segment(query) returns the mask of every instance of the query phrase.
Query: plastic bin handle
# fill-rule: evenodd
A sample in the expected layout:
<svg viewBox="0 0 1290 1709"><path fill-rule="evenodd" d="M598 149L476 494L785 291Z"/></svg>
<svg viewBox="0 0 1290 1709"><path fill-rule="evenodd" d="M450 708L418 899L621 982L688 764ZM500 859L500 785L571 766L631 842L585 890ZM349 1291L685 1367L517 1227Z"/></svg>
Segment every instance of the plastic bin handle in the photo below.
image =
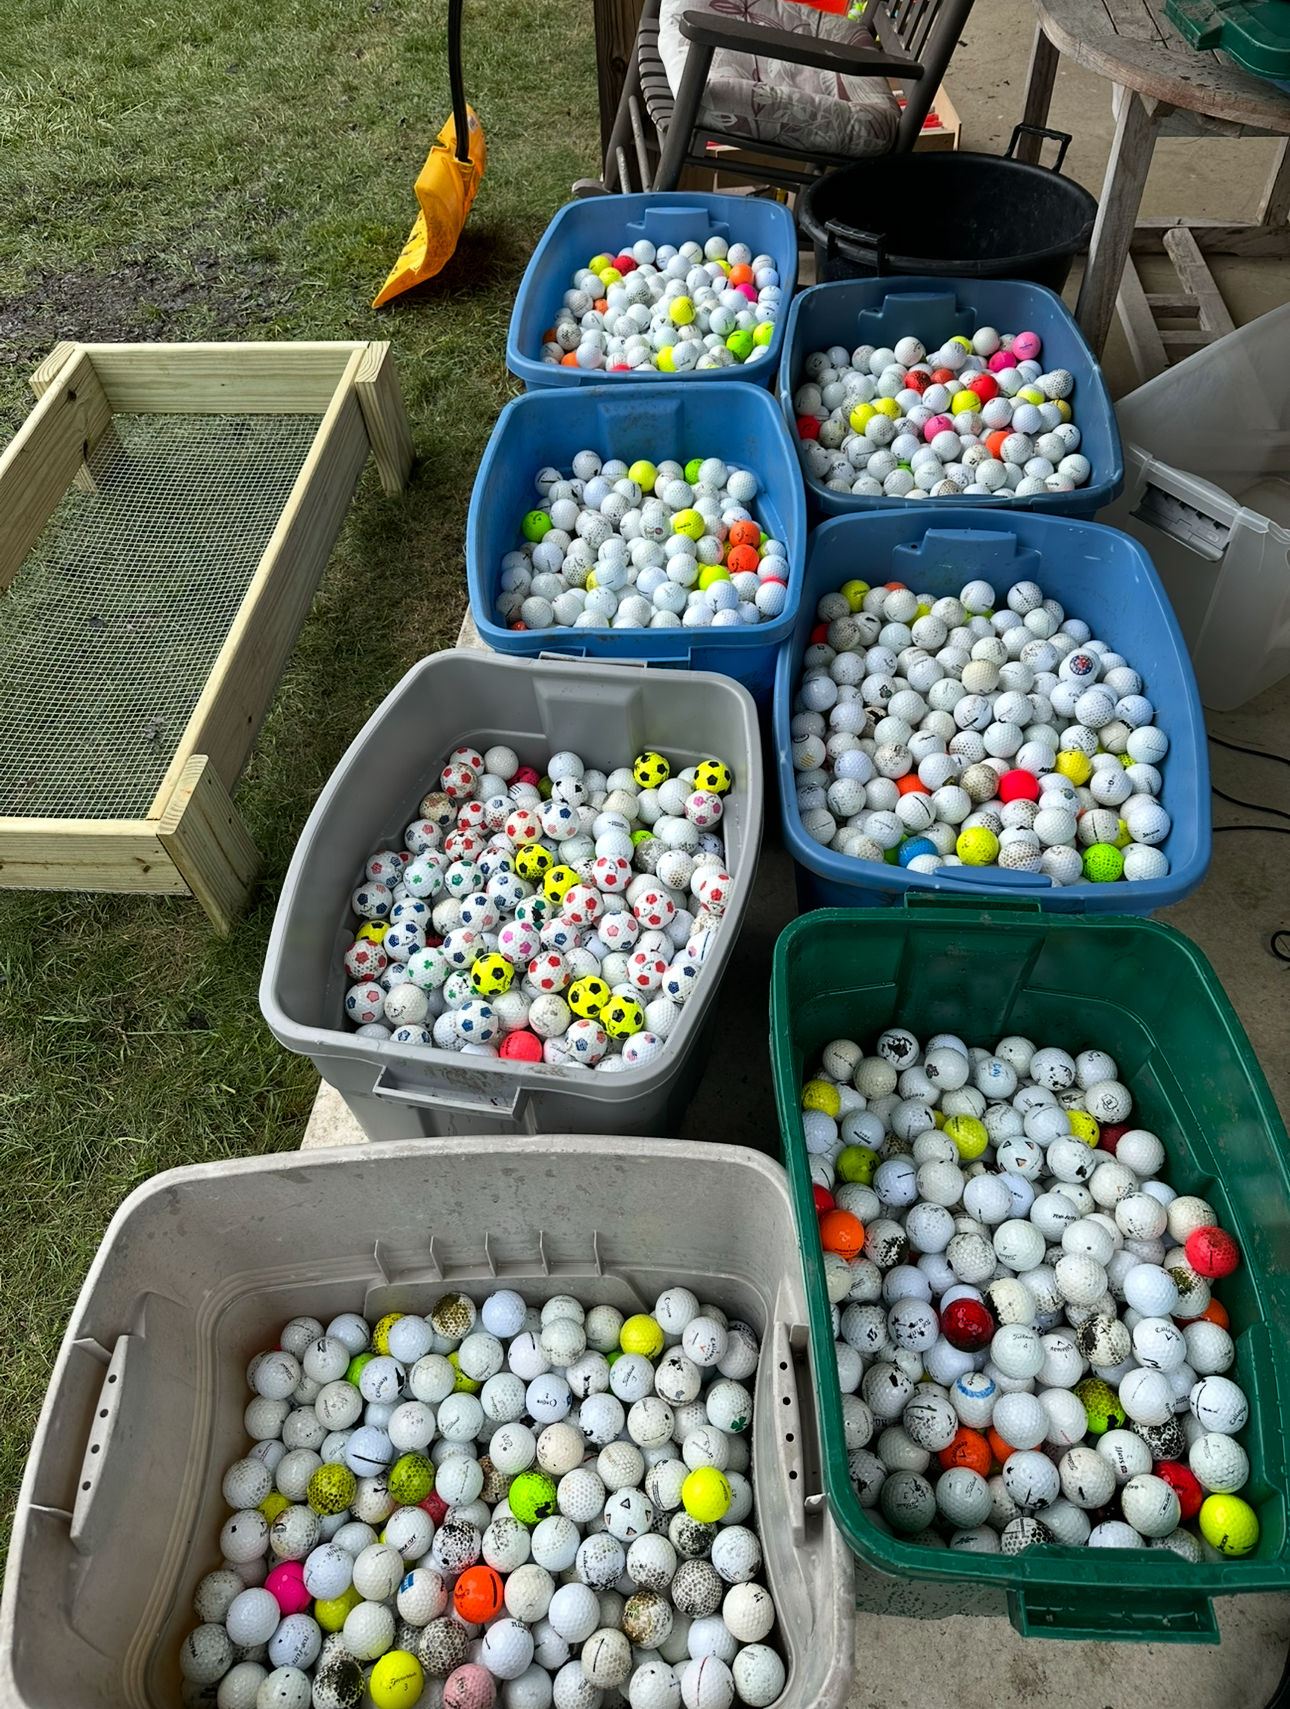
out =
<svg viewBox="0 0 1290 1709"><path fill-rule="evenodd" d="M505 1120L519 1121L528 1095L527 1089L521 1085L490 1092L482 1087L476 1091L456 1084L444 1083L432 1089L397 1085L387 1079L389 1068L383 1066L372 1088L373 1095L396 1102L432 1110L450 1108L478 1114L495 1115Z"/></svg>
<svg viewBox="0 0 1290 1709"><path fill-rule="evenodd" d="M1136 1589L1127 1598L1119 1587L1101 1588L1084 1578L1075 1596L1070 1586L1027 1586L1007 1591L1009 1621L1022 1636L1093 1640L1149 1640L1155 1642L1218 1642L1220 1635L1211 1600L1207 1596L1182 1589Z"/></svg>
<svg viewBox="0 0 1290 1709"><path fill-rule="evenodd" d="M806 1541L806 1491L805 1487L804 1422L791 1342L791 1330L788 1324L777 1320L773 1327L771 1341L774 1399L776 1419L775 1438L781 1485L787 1501L789 1529L796 1549L803 1549Z"/></svg>
<svg viewBox="0 0 1290 1709"><path fill-rule="evenodd" d="M1026 897L971 895L949 895L910 890L904 893L903 904L906 910L986 911L1043 914L1042 905L1037 899Z"/></svg>
<svg viewBox="0 0 1290 1709"><path fill-rule="evenodd" d="M1072 134L1045 127L1028 124L1023 122L1014 127L1004 158L1012 159L1019 139L1023 135L1032 135L1056 141L1059 145L1057 159L1051 170L1060 173L1069 146L1072 140Z"/></svg>
<svg viewBox="0 0 1290 1709"><path fill-rule="evenodd" d="M848 260L870 268L880 277L887 272L884 237L879 233L857 229L835 220L825 222L828 255L831 260L840 254Z"/></svg>

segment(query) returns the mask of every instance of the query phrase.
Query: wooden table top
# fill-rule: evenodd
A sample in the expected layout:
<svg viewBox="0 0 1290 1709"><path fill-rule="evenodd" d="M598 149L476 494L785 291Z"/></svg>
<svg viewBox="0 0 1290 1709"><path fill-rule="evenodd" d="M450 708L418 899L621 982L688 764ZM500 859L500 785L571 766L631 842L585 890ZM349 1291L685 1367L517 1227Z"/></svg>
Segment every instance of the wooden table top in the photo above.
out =
<svg viewBox="0 0 1290 1709"><path fill-rule="evenodd" d="M1164 0L1034 0L1038 20L1048 38L1064 56L1120 85L1176 107L1242 125L1290 135L1290 94L1241 70L1218 51L1199 51L1188 45L1165 15Z"/></svg>

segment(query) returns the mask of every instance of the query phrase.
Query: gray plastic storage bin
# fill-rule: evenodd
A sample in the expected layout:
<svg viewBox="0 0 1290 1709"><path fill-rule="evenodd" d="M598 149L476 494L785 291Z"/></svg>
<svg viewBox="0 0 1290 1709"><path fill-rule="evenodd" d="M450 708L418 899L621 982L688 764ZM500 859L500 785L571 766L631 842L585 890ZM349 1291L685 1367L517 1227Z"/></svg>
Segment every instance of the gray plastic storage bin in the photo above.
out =
<svg viewBox="0 0 1290 1709"><path fill-rule="evenodd" d="M475 650L450 650L431 656L413 668L367 722L327 783L301 835L279 901L260 987L260 1007L277 1040L312 1059L322 1077L339 1090L371 1140L472 1132L675 1132L703 1065L701 1048L718 987L750 897L763 827L763 778L756 709L748 691L724 676L582 661L512 659ZM574 749L590 764L610 770L648 747L690 764L710 754L726 760L735 777L721 820L735 893L696 991L660 1055L648 1066L613 1074L474 1056L358 1038L342 1019L350 895L366 860L382 847L402 847L402 833L453 747L468 743L483 749L501 741L513 747L523 764L541 764L554 750Z"/></svg>
<svg viewBox="0 0 1290 1709"><path fill-rule="evenodd" d="M649 1309L665 1284L682 1283L762 1333L751 1461L767 1575L789 1677L777 1709L842 1709L851 1683L854 1627L852 1557L816 1492L819 1460L804 1353L806 1306L787 1182L778 1164L743 1148L583 1135L550 1137L539 1160L525 1139L418 1141L388 1147L259 1158L167 1171L137 1190L116 1212L82 1289L58 1354L21 1487L0 1611L0 1703L8 1709L175 1709L181 1701L178 1649L195 1622L191 1598L201 1577L219 1564L222 1471L245 1451L246 1362L297 1313L424 1311L450 1286L481 1298L502 1284L537 1302L564 1291L630 1312Z"/></svg>
<svg viewBox="0 0 1290 1709"><path fill-rule="evenodd" d="M1191 656L1203 705L1219 710L1235 709L1290 672L1290 308L1288 304L1214 342L1125 397L1116 407L1125 458L1125 492L1097 518L1132 534L1150 553L1174 608Z"/></svg>

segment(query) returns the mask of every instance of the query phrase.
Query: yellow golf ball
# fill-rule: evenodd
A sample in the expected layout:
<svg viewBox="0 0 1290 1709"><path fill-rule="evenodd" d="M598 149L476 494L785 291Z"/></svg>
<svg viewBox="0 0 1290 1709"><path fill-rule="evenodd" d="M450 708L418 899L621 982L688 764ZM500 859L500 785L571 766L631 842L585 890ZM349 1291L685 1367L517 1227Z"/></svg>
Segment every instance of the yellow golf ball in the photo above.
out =
<svg viewBox="0 0 1290 1709"><path fill-rule="evenodd" d="M671 347L666 346L658 352L657 363L659 370L666 373L675 372L675 366Z"/></svg>
<svg viewBox="0 0 1290 1709"><path fill-rule="evenodd" d="M681 1494L684 1509L693 1518L702 1523L714 1523L720 1520L729 1508L733 1497L731 1488L723 1472L715 1467L707 1466L691 1471L683 1482Z"/></svg>
<svg viewBox="0 0 1290 1709"><path fill-rule="evenodd" d="M669 317L674 324L679 326L691 324L695 318L696 311L692 300L688 297L681 296L674 299L669 308Z"/></svg>
<svg viewBox="0 0 1290 1709"><path fill-rule="evenodd" d="M1091 1148L1097 1146L1100 1135L1099 1123L1085 1111L1071 1110L1068 1113L1072 1135L1085 1141Z"/></svg>
<svg viewBox="0 0 1290 1709"><path fill-rule="evenodd" d="M623 283L623 275L616 266L610 266L601 271L599 275L602 285L607 289L611 284Z"/></svg>
<svg viewBox="0 0 1290 1709"><path fill-rule="evenodd" d="M1073 411L1069 403L1063 399L1054 400L1064 423L1069 423L1073 418Z"/></svg>
<svg viewBox="0 0 1290 1709"><path fill-rule="evenodd" d="M989 1142L989 1135L984 1125L977 1119L967 1115L957 1115L946 1118L943 1131L954 1143L961 1159L965 1161L972 1161L983 1153Z"/></svg>
<svg viewBox="0 0 1290 1709"><path fill-rule="evenodd" d="M829 1082L816 1079L807 1082L802 1091L801 1102L803 1109L821 1111L830 1117L837 1118L841 1108L841 1098L837 1087Z"/></svg>
<svg viewBox="0 0 1290 1709"><path fill-rule="evenodd" d="M1021 389L1017 396L1022 401L1037 406L1047 401L1046 396L1041 389L1035 386L1026 386Z"/></svg>
<svg viewBox="0 0 1290 1709"><path fill-rule="evenodd" d="M384 921L366 920L359 928L356 933L356 941L370 941L377 944L381 943L389 927L389 922Z"/></svg>
<svg viewBox="0 0 1290 1709"><path fill-rule="evenodd" d="M1104 1380L1096 1378L1087 1378L1076 1385L1073 1391L1085 1409L1089 1433L1098 1437L1113 1428L1122 1428L1126 1421L1126 1416L1115 1392Z"/></svg>
<svg viewBox="0 0 1290 1709"><path fill-rule="evenodd" d="M1120 818L1118 832L1113 846L1118 850L1123 851L1129 844L1132 839L1126 822Z"/></svg>
<svg viewBox="0 0 1290 1709"><path fill-rule="evenodd" d="M852 411L849 418L850 425L855 432L862 433L868 422L877 412L872 404L867 402L857 405Z"/></svg>
<svg viewBox="0 0 1290 1709"><path fill-rule="evenodd" d="M702 565L699 569L697 585L700 590L705 590L716 582L731 580L730 571L723 565Z"/></svg>
<svg viewBox="0 0 1290 1709"><path fill-rule="evenodd" d="M324 1631L334 1632L341 1630L348 1615L363 1599L360 1593L352 1585L340 1596L333 1599L325 1599L316 1601L313 1608L313 1617Z"/></svg>
<svg viewBox="0 0 1290 1709"><path fill-rule="evenodd" d="M950 407L951 414L957 414L967 411L979 411L981 407L981 401L978 395L969 389L965 389L954 394Z"/></svg>
<svg viewBox="0 0 1290 1709"><path fill-rule="evenodd" d="M310 1477L307 1487L307 1503L318 1515L327 1516L342 1512L348 1507L355 1494L358 1483L354 1474L346 1465L333 1463L321 1466Z"/></svg>
<svg viewBox="0 0 1290 1709"><path fill-rule="evenodd" d="M652 492L657 478L657 467L647 460L641 459L633 463L628 469L628 478L637 483L641 488L643 493Z"/></svg>
<svg viewBox="0 0 1290 1709"><path fill-rule="evenodd" d="M413 1451L401 1456L391 1468L388 1477L390 1496L401 1505L414 1505L427 1498L434 1484L434 1467L424 1455Z"/></svg>
<svg viewBox="0 0 1290 1709"><path fill-rule="evenodd" d="M411 1709L421 1696L424 1686L424 1673L420 1661L406 1650L395 1649L386 1652L376 1663L371 1674L368 1689L376 1709Z"/></svg>
<svg viewBox="0 0 1290 1709"><path fill-rule="evenodd" d="M871 1184L879 1161L877 1153L863 1146L849 1146L844 1148L836 1160L835 1167L838 1177L845 1181L867 1186Z"/></svg>
<svg viewBox="0 0 1290 1709"><path fill-rule="evenodd" d="M760 322L753 330L752 335L754 344L761 347L768 346L774 337L775 325L771 322Z"/></svg>
<svg viewBox="0 0 1290 1709"><path fill-rule="evenodd" d="M901 414L900 407L893 398L879 398L873 403L872 407L876 413L883 414L894 420L899 418Z"/></svg>
<svg viewBox="0 0 1290 1709"><path fill-rule="evenodd" d="M1077 786L1081 786L1087 783L1092 774L1092 768L1088 757L1078 750L1061 751L1056 757L1055 770Z"/></svg>
<svg viewBox="0 0 1290 1709"><path fill-rule="evenodd" d="M398 1312L393 1312L384 1315L378 1321L373 1332L373 1344L378 1354L385 1356L389 1356L388 1334L391 1326L406 1314Z"/></svg>
<svg viewBox="0 0 1290 1709"><path fill-rule="evenodd" d="M1108 844L1094 844L1086 849L1083 858L1083 876L1092 883L1104 883L1117 881L1123 874L1123 858L1118 849Z"/></svg>
<svg viewBox="0 0 1290 1709"><path fill-rule="evenodd" d="M598 275L614 263L615 257L603 252L593 257L588 263L588 270Z"/></svg>
<svg viewBox="0 0 1290 1709"><path fill-rule="evenodd" d="M865 597L870 590L870 586L862 580L850 580L841 587L840 591L847 600L852 612L859 612L862 608Z"/></svg>
<svg viewBox="0 0 1290 1709"><path fill-rule="evenodd" d="M971 340L964 335L960 334L952 337L949 342L957 344L961 347L970 355L973 350L973 346Z"/></svg>
<svg viewBox="0 0 1290 1709"><path fill-rule="evenodd" d="M479 1394L483 1384L469 1377L459 1369L458 1354L454 1351L446 1355L455 1372L454 1393L460 1393Z"/></svg>
<svg viewBox="0 0 1290 1709"><path fill-rule="evenodd" d="M278 1516L291 1504L286 1497L274 1489L257 1506L262 1513L271 1527Z"/></svg>
<svg viewBox="0 0 1290 1709"><path fill-rule="evenodd" d="M999 851L999 841L995 834L986 827L978 826L961 832L956 840L955 851L959 858L966 866L981 866L991 864L997 859Z"/></svg>
<svg viewBox="0 0 1290 1709"><path fill-rule="evenodd" d="M1257 1514L1247 1502L1232 1494L1211 1494L1201 1506L1198 1518L1202 1535L1212 1547L1229 1556L1243 1556L1249 1554L1258 1542L1260 1529Z"/></svg>
<svg viewBox="0 0 1290 1709"><path fill-rule="evenodd" d="M635 1314L626 1320L620 1332L620 1347L623 1352L642 1355L647 1358L654 1358L661 1352L664 1344L664 1332L655 1319L647 1314Z"/></svg>
<svg viewBox="0 0 1290 1709"><path fill-rule="evenodd" d="M691 507L678 511L672 518L673 534L682 535L696 541L707 532L708 525L701 513Z"/></svg>

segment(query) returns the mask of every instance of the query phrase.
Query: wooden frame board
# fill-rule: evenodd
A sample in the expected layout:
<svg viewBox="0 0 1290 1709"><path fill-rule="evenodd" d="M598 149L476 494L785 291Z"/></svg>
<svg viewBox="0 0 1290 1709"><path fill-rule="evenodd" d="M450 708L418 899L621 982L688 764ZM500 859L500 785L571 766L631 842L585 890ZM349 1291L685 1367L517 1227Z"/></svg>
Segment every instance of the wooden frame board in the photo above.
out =
<svg viewBox="0 0 1290 1709"><path fill-rule="evenodd" d="M71 483L94 491L86 460L117 414L305 413L322 417L314 439L149 812L138 820L0 818L0 888L130 892L195 896L219 932L228 933L255 876L258 857L230 799L313 599L370 448L376 458L386 494L398 494L405 486L414 456L410 430L388 343L351 343L136 345L59 345L31 378L39 402L0 460L0 598Z"/></svg>

